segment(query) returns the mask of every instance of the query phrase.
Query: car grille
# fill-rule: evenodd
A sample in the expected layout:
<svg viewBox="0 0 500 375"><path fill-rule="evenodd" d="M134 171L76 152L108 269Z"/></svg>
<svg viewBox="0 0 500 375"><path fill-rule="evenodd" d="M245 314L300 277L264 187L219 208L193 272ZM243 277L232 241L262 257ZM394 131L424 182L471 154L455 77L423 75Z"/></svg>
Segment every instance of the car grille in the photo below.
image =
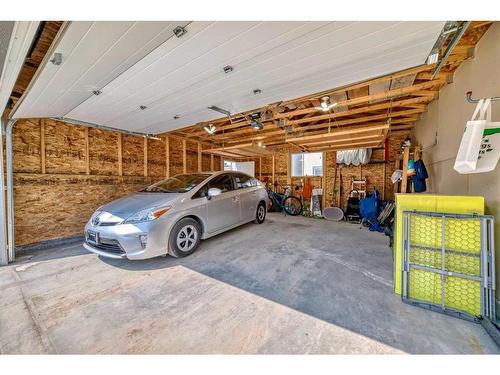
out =
<svg viewBox="0 0 500 375"><path fill-rule="evenodd" d="M93 242L88 241L88 237L86 240L87 244L92 247L105 252L114 254L121 255L125 254L125 252L121 247L118 241L109 239L105 239L101 238L98 244L96 244Z"/></svg>
<svg viewBox="0 0 500 375"><path fill-rule="evenodd" d="M114 226L120 224L119 222L100 222L96 225L99 226Z"/></svg>

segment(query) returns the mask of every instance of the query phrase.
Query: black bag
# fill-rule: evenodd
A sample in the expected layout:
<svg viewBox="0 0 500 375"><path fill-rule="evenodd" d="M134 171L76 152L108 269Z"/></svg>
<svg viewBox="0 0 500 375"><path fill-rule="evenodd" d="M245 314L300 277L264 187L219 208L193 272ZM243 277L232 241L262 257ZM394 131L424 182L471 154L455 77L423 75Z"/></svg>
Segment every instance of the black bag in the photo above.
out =
<svg viewBox="0 0 500 375"><path fill-rule="evenodd" d="M349 197L347 202L347 206L344 217L348 220L346 221L359 223L361 220L361 218L359 206L360 203L359 194L356 190L352 190L349 194ZM354 192L355 193L359 196L352 196Z"/></svg>

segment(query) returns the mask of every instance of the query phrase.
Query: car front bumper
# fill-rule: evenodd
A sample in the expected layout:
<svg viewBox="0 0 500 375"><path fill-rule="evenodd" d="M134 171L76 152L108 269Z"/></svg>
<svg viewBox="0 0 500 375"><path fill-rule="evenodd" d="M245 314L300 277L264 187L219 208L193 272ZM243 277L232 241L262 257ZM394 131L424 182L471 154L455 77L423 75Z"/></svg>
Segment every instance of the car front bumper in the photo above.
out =
<svg viewBox="0 0 500 375"><path fill-rule="evenodd" d="M165 255L168 250L168 237L173 224L171 220L159 219L148 222L133 224L124 224L108 226L95 226L89 221L85 227L85 239L84 246L87 250L104 257L115 259L128 259L135 260L152 258L158 256ZM147 236L147 241L145 247L141 244L140 236Z"/></svg>

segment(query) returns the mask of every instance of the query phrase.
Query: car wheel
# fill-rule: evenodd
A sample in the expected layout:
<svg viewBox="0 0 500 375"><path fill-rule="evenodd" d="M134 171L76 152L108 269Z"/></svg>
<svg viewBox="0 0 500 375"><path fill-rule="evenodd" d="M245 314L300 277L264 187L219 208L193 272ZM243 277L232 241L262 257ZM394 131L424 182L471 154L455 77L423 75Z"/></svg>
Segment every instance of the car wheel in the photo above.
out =
<svg viewBox="0 0 500 375"><path fill-rule="evenodd" d="M201 229L199 223L195 220L191 218L184 218L177 222L172 229L169 238L169 254L175 257L184 257L193 253L199 245L201 237Z"/></svg>
<svg viewBox="0 0 500 375"><path fill-rule="evenodd" d="M265 205L262 201L258 206L256 212L256 219L255 217L254 223L261 224L265 221L266 214L266 210Z"/></svg>

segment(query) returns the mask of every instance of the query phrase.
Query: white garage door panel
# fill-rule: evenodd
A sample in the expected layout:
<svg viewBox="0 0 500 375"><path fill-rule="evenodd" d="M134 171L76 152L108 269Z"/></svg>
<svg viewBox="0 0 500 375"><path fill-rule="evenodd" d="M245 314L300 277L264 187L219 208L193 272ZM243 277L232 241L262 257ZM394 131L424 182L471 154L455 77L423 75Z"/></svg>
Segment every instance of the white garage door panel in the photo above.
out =
<svg viewBox="0 0 500 375"><path fill-rule="evenodd" d="M98 110L101 115L96 121L109 122L109 116L115 115L112 108L108 111L109 103L105 99L112 96L114 101L119 103L120 108L122 112L128 103L124 99L132 93L138 93L135 97L132 105L134 110L138 111L141 104L146 103L150 104L148 98L152 93L152 89L148 88L162 77L176 74L177 70L198 59L214 49L242 33L253 28L259 24L256 22L239 22L235 25L223 22L221 23L214 23L209 25L198 33L193 34L188 26L188 34L190 38L184 41L171 50L167 50L165 54L154 59L150 65L135 74L135 70L129 74L125 74L118 80L121 84L108 96L100 101L101 109L98 104L93 107ZM71 113L67 116L72 116L77 115L76 113ZM104 90L109 91L108 86Z"/></svg>
<svg viewBox="0 0 500 375"><path fill-rule="evenodd" d="M306 26L313 27L313 25L302 22L291 22L287 23L274 22L270 23L261 23L240 34L217 47L169 72L159 72L152 81L146 82L137 76L131 78L123 76L115 81L131 79L142 85L140 89L136 90L125 89L119 90L125 83L109 93L116 101L108 104L105 96L92 102L92 122L106 122L128 113L137 111L137 103L144 102L150 103L184 89L197 82L202 82L213 79L220 74L223 66L230 64L239 66L249 59L260 53L283 43L283 39L293 38L299 31L303 33ZM90 108L90 103L85 103L67 116L74 118L84 115ZM279 36L269 40L270 32ZM106 87L104 91L109 92L111 87ZM117 115L116 110L123 111Z"/></svg>
<svg viewBox="0 0 500 375"><path fill-rule="evenodd" d="M38 78L26 97L23 99L22 104L16 112L15 115L20 118L25 117L41 117L49 114L42 105L35 106L42 96L50 97L52 101L57 97L54 91L61 92L62 90L58 85L54 78L63 65L58 66L48 63L43 67L43 71ZM94 22L79 22L73 24L68 29L58 45L57 51L62 54L65 61L77 48L80 41L92 26ZM51 87L51 93L43 94Z"/></svg>
<svg viewBox="0 0 500 375"><path fill-rule="evenodd" d="M108 83L102 90L102 94L96 97L91 98L65 115L72 118L79 118L87 115L90 111L96 115L104 111L108 114L112 113L116 108L112 108L113 104L118 104L125 98L133 94L138 90L129 82L137 82L140 88L144 87L158 79L159 73L152 74L149 82L143 81L152 68L163 69L162 62L168 59L182 44L198 35L198 34L215 23L212 22L197 22L186 25L187 34L181 38L171 38L142 59L116 79ZM143 103L147 101L141 101L136 108Z"/></svg>
<svg viewBox="0 0 500 375"><path fill-rule="evenodd" d="M335 51L321 52L316 56L297 62L291 59L291 63L284 65L275 64L276 69L260 69L252 65L252 71L246 75L242 72L237 72L224 83L235 83L231 86L223 87L223 83L213 83L198 90L190 88L174 98L164 98L158 102L158 107L148 107L154 110L120 117L109 124L113 126L120 124L135 129L140 129L141 124L146 123L156 124L160 122L170 121L175 114L189 113L191 107L198 108L205 108L209 105L215 105L229 109L234 113L244 109L254 108L275 101L294 98L294 94L289 91L289 83L305 77L305 84L314 86L316 92L336 86L324 86L325 79L336 77L341 73L336 69L342 69L354 72L362 71L388 61L397 60L413 52L418 54L415 65L421 64L421 56L426 54L430 49L428 41L430 31L420 31L415 34L409 47L404 40L384 37L385 46L374 46L363 51L354 48L353 54L340 53L338 58ZM174 122L179 126L190 125L190 121L183 118ZM258 96L252 95L252 89L257 87L263 89L263 94ZM353 83L351 81L337 80L341 84ZM267 96L274 91L278 96ZM250 77L250 79L239 78L242 75ZM243 93L238 97L233 93ZM244 98L249 98L250 102L246 102ZM309 69L303 68L305 64ZM268 82L274 83L272 87ZM282 96L285 91L287 96Z"/></svg>
<svg viewBox="0 0 500 375"><path fill-rule="evenodd" d="M239 87L245 95L251 95L252 89L258 87L265 91L270 82L277 82L281 79L288 80L290 73L308 74L318 63L316 56L324 51L330 51L333 57L328 64L330 64L344 52L335 48L339 42L327 44L325 38L339 40L344 39L349 40L354 28L359 35L371 34L394 26L394 23L382 22L374 22L355 28L358 23L340 22L335 22L299 38L274 48L270 48L265 52L246 62L242 62L234 72L228 75L219 74L211 80L198 82L177 92L176 95L161 95L152 101L146 96L145 100L149 103L148 108L169 108L174 112L165 119L172 120L173 114L180 114L184 116L186 108L179 108L179 106L188 102L191 108L205 108L221 99L220 92L227 93L228 86L235 89L228 93L233 99ZM134 110L132 117L128 118L129 110L107 123L111 126L117 126L123 121L127 121L122 125L127 126L139 123L147 123L151 115L155 116L155 110L142 113ZM270 74L260 83L259 79L263 73L269 73L274 71L276 74ZM158 113L155 118L164 117L164 113ZM291 67L292 62L300 62L295 66ZM238 108L227 108L233 112Z"/></svg>
<svg viewBox="0 0 500 375"><path fill-rule="evenodd" d="M76 49L79 53L72 53L67 56L63 54L63 63L53 78L53 85L48 89L43 92L33 104L34 107L40 107L50 114L64 113L65 106L57 107L58 99L65 95L62 99L68 103L78 103L78 98L82 96L84 100L91 95L81 86L73 88L73 83L77 82L83 73L97 61L99 57L113 45L119 37L125 33L133 24L133 22L104 22L100 23L93 23L87 32L80 40ZM94 43L94 41L99 35L101 43ZM69 101L66 97L73 99Z"/></svg>
<svg viewBox="0 0 500 375"><path fill-rule="evenodd" d="M23 117L24 111L32 113L30 117L55 117L62 116L91 96L93 90L99 89L110 80L114 79L165 41L173 36L173 29L178 25L186 25L187 21L175 22L72 22L55 51L63 54L63 63L59 66L48 63L28 96L24 100L20 109L16 112L16 116Z"/></svg>
<svg viewBox="0 0 500 375"><path fill-rule="evenodd" d="M15 114L14 118L31 117L66 117L121 129L145 132L161 132L221 117L206 107L216 105L235 113L260 107L267 104L345 85L422 64L442 29L444 22L159 22L78 22L71 22L55 51L63 53L63 65L47 64ZM185 25L188 33L179 38L173 36L172 31L176 25ZM224 74L221 68L231 64L235 70L229 74ZM263 94L253 95L252 89L261 89ZM97 96L90 94L96 88L103 92ZM148 106L146 110L139 110L140 105ZM174 115L180 115L181 119L173 120Z"/></svg>
<svg viewBox="0 0 500 375"><path fill-rule="evenodd" d="M198 100L192 107L200 105L199 100L207 94L216 97L215 92L224 90L228 87L241 81L254 80L263 72L274 69L278 66L275 60L277 56L284 55L284 60L291 61L308 54L299 47L308 43L316 43L313 49L318 50L322 46L316 41L326 34L337 32L352 23L332 22L305 35L303 33L300 37L282 42L278 39L278 43L267 43L247 52L245 56L248 60L235 63L238 59L230 50L220 50L220 56L230 61L231 65L235 65L235 71L228 75L222 74L222 65L214 65L211 70L212 74L208 79L199 79L186 81L174 91L170 90L166 92L160 89L149 91L157 95L149 98L147 92L144 97L148 104L148 108L154 108L158 105L172 108L175 115L177 104L167 102L166 99L171 98L176 100L181 97L184 104L186 97L191 97L190 102ZM133 109L122 111L122 116L115 117L108 123L113 126L127 116L130 111L134 112L130 122L134 122L139 119L146 121L148 113L140 113ZM204 100L202 106L204 108L212 104L214 99L210 99L207 104ZM267 32L270 36L269 23L266 23ZM252 33L248 38L254 39L255 37ZM245 94L252 92L248 90ZM192 73L191 69L187 72ZM183 111L179 112L184 115Z"/></svg>
<svg viewBox="0 0 500 375"><path fill-rule="evenodd" d="M102 52L101 55L93 55L97 58L89 67L68 90L68 92L81 91L77 99L75 94L75 102L80 103L91 96L92 90L99 90L109 82L125 71L132 65L150 52L167 39L173 36L172 30L176 25L171 23L153 22L136 22L126 32L121 35L115 35L116 40L110 47L106 46L96 49L98 53ZM71 102L65 100L65 93L54 102L50 108L56 107L60 113L66 113L72 110L74 107ZM108 69L103 69L103 67L111 67Z"/></svg>

